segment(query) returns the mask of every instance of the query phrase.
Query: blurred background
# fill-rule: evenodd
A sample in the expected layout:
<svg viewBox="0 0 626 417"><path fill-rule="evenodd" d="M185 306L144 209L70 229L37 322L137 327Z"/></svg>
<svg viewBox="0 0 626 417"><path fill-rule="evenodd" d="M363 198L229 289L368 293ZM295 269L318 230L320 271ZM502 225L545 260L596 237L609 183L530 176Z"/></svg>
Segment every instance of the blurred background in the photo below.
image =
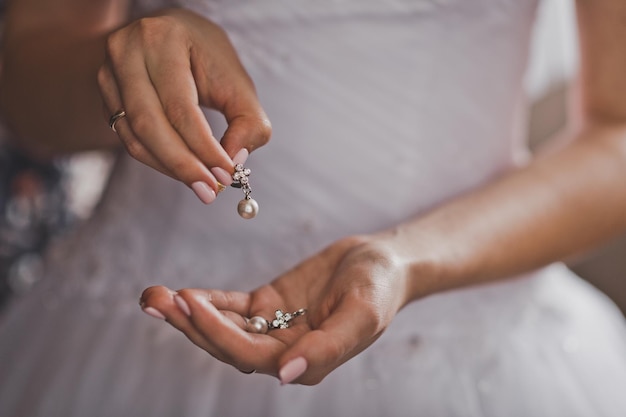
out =
<svg viewBox="0 0 626 417"><path fill-rule="evenodd" d="M0 128L0 310L9 298L26 292L43 277L42 253L49 244L89 217L94 210L107 183L108 176L115 163L115 154L92 152L49 163L38 163L2 142L7 134ZM532 41L529 67L526 80L529 103L528 143L531 150L538 152L546 146L552 145L572 121L568 119L568 109L574 95L573 80L577 71L578 62L575 15L573 1L543 0L540 5ZM569 266L581 276L606 293L626 314L626 236L581 258L569 261Z"/></svg>

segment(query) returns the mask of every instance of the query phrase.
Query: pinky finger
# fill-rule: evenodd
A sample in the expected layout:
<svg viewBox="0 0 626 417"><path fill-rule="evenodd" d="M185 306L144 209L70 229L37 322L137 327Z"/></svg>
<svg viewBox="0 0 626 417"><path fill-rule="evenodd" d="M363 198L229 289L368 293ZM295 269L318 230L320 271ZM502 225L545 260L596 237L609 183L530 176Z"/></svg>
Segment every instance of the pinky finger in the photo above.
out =
<svg viewBox="0 0 626 417"><path fill-rule="evenodd" d="M117 134L124 147L129 155L138 161L156 170L161 173L174 179L179 180L176 176L154 157L150 151L140 142L136 138L127 124L122 118L117 122L115 126Z"/></svg>

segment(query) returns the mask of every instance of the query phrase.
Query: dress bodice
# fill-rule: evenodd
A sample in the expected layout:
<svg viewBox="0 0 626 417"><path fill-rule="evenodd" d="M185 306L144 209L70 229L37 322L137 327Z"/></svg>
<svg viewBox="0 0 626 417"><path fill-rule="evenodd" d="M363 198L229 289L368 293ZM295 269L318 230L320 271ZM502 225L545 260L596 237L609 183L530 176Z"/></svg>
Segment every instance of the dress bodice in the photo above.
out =
<svg viewBox="0 0 626 417"><path fill-rule="evenodd" d="M351 234L372 232L405 221L443 201L478 186L524 161L526 154L523 128L523 77L536 1L481 0L469 3L461 0L334 0L316 1L273 0L193 1L183 3L225 27L257 87L261 101L274 125L273 140L249 158L254 197L261 205L259 217L247 222L238 217L235 208L242 193L230 189L208 208L199 203L188 189L126 158L116 172L96 222L108 222L95 238L94 246L108 248L90 261L88 276L123 274L146 283L135 271L150 270L151 281L191 285L210 284L235 287L261 284L332 240ZM221 118L210 112L209 119L217 132L224 128ZM115 238L116 246L98 242Z"/></svg>

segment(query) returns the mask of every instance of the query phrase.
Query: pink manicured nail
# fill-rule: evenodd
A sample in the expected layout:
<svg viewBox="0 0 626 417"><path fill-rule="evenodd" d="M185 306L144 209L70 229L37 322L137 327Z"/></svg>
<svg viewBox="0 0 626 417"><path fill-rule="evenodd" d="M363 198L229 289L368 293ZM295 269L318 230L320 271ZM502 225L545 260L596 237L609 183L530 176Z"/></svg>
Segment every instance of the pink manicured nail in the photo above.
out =
<svg viewBox="0 0 626 417"><path fill-rule="evenodd" d="M165 316L156 309L152 307L147 307L142 310L147 314L155 318L165 320Z"/></svg>
<svg viewBox="0 0 626 417"><path fill-rule="evenodd" d="M290 383L303 374L306 370L308 365L306 359L302 357L298 357L286 363L279 371L279 377L282 385L288 384Z"/></svg>
<svg viewBox="0 0 626 417"><path fill-rule="evenodd" d="M201 181L197 181L190 186L197 196L204 204L209 204L211 203L216 199L216 192L205 183Z"/></svg>
<svg viewBox="0 0 626 417"><path fill-rule="evenodd" d="M222 168L218 167L214 167L210 169L212 173L216 178L222 185L227 186L231 185L232 181L233 181L231 176L227 171Z"/></svg>
<svg viewBox="0 0 626 417"><path fill-rule="evenodd" d="M180 309L188 316L192 315L191 314L189 306L185 300L180 296L175 294L174 299L174 300Z"/></svg>
<svg viewBox="0 0 626 417"><path fill-rule="evenodd" d="M233 159L234 164L245 164L246 161L249 155L249 153L247 149L246 148L242 148L241 150L237 152Z"/></svg>

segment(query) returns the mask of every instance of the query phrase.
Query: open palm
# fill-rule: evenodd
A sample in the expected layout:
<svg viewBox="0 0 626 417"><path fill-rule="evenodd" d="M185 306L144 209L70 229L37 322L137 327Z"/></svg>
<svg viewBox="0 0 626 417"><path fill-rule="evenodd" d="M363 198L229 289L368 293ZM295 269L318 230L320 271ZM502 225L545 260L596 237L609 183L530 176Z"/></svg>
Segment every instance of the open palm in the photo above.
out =
<svg viewBox="0 0 626 417"><path fill-rule="evenodd" d="M253 370L280 377L283 382L295 381L304 384L316 384L334 369L373 343L387 327L399 309L408 301L405 291L406 267L385 248L369 238L353 237L336 242L318 254L304 261L272 282L249 293L202 289L185 289L175 292L159 286L146 289L142 296L142 308L154 308L194 343L218 359L246 372ZM275 311L292 312L305 307L308 314L291 319L288 329L274 329L265 334L251 333L245 330L248 317L259 316L272 321ZM305 365L297 375L284 375L285 366L296 359Z"/></svg>

